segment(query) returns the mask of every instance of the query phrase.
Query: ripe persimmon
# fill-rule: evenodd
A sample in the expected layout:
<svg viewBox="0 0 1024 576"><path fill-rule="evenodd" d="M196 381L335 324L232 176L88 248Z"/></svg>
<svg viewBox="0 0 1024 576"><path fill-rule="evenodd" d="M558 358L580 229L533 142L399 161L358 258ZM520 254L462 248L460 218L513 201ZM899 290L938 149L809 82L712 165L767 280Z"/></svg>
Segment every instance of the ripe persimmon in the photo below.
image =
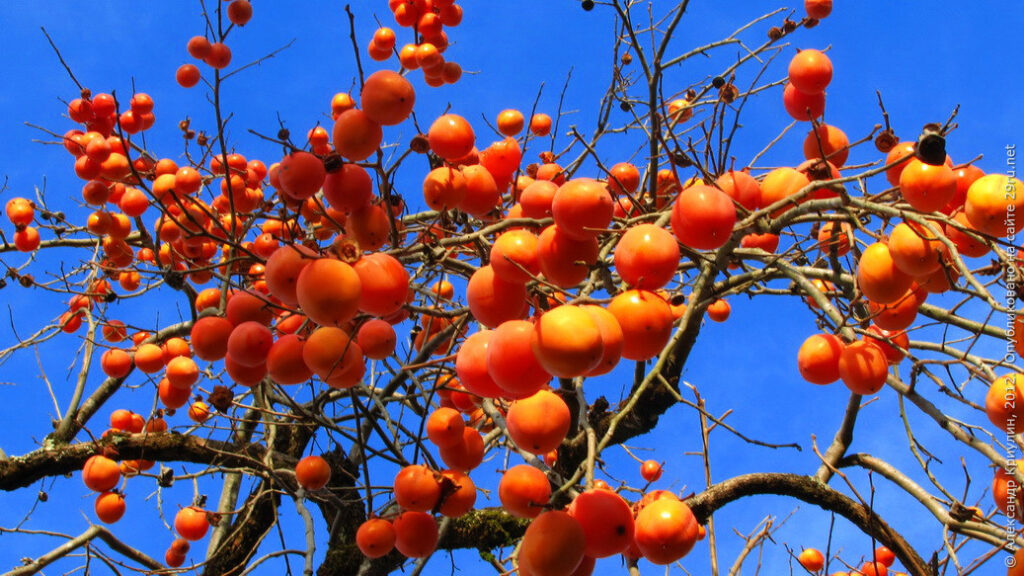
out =
<svg viewBox="0 0 1024 576"><path fill-rule="evenodd" d="M385 317L396 312L405 304L409 286L409 275L401 263L391 255L379 252L362 256L352 267L360 278L361 293L358 304L359 310L378 317Z"/></svg>
<svg viewBox="0 0 1024 576"><path fill-rule="evenodd" d="M888 304L896 301L902 297L910 287L913 281L912 277L905 273L897 267L887 244L882 242L877 242L864 249L857 267L857 284L860 290L868 299L880 304Z"/></svg>
<svg viewBox="0 0 1024 576"><path fill-rule="evenodd" d="M439 447L453 446L463 441L463 431L465 427L465 423L460 412L452 408L441 407L430 414L425 424L425 430L430 441Z"/></svg>
<svg viewBox="0 0 1024 576"><path fill-rule="evenodd" d="M184 88L191 88L198 84L201 78L201 73L198 67L191 63L187 63L182 65L176 70L175 77L177 83Z"/></svg>
<svg viewBox="0 0 1024 576"><path fill-rule="evenodd" d="M923 212L934 212L942 209L952 200L956 193L956 177L952 169L945 164L937 166L931 165L914 158L904 166L899 178L899 184L902 196L913 208Z"/></svg>
<svg viewBox="0 0 1024 576"><path fill-rule="evenodd" d="M234 327L227 341L227 353L235 363L247 367L265 366L266 357L273 343L273 335L267 326L255 321L246 321Z"/></svg>
<svg viewBox="0 0 1024 576"><path fill-rule="evenodd" d="M370 518L360 525L355 536L356 544L365 557L373 559L383 557L394 549L396 538L395 530L391 522L381 518Z"/></svg>
<svg viewBox="0 0 1024 576"><path fill-rule="evenodd" d="M1024 422L1024 377L1016 373L1010 373L997 378L989 387L985 401L985 412L990 421L997 427L1005 432L1012 430L1015 434L1020 429L1017 423Z"/></svg>
<svg viewBox="0 0 1024 576"><path fill-rule="evenodd" d="M527 230L511 230L499 236L492 246L490 256L490 264L496 277L507 282L524 284L540 273L540 266L538 258L538 236Z"/></svg>
<svg viewBox="0 0 1024 576"><path fill-rule="evenodd" d="M393 484L395 501L404 509L425 512L434 508L441 496L441 486L435 472L423 465L410 465L401 469L395 478Z"/></svg>
<svg viewBox="0 0 1024 576"><path fill-rule="evenodd" d="M812 548L806 548L797 557L798 562L809 572L818 572L824 568L824 557L819 550Z"/></svg>
<svg viewBox="0 0 1024 576"><path fill-rule="evenodd" d="M202 539L206 534L210 526L206 511L194 506L191 506L180 509L177 513L174 521L175 529L181 537L187 540L194 541Z"/></svg>
<svg viewBox="0 0 1024 576"><path fill-rule="evenodd" d="M369 204L373 197L373 183L368 171L357 164L345 163L336 171L328 172L323 183L323 192L324 198L331 207L346 213L350 213Z"/></svg>
<svg viewBox="0 0 1024 576"><path fill-rule="evenodd" d="M542 113L536 113L531 117L529 129L534 136L543 137L549 135L552 125L552 120L549 115Z"/></svg>
<svg viewBox="0 0 1024 576"><path fill-rule="evenodd" d="M523 450L542 455L559 447L568 432L571 420L569 409L565 402L557 393L542 389L530 396L513 402L509 408L505 419L509 437Z"/></svg>
<svg viewBox="0 0 1024 576"><path fill-rule="evenodd" d="M301 487L308 491L317 491L322 489L329 483L331 476L331 470L330 466L325 459L317 455L312 455L302 458L297 464L295 470L296 480Z"/></svg>
<svg viewBox="0 0 1024 576"><path fill-rule="evenodd" d="M193 325L190 340L195 353L200 359L208 361L216 361L224 358L227 352L227 342L233 328L232 324L225 318L217 316L209 316L198 319Z"/></svg>
<svg viewBox="0 0 1024 576"><path fill-rule="evenodd" d="M846 345L840 356L838 365L840 377L845 385L856 394L865 395L875 394L884 386L888 372L888 364L884 354L879 347L868 341L861 340Z"/></svg>
<svg viewBox="0 0 1024 576"><path fill-rule="evenodd" d="M657 499L645 505L636 516L634 537L638 550L652 563L660 565L668 565L682 558L692 549L698 538L699 527L690 507L675 497Z"/></svg>
<svg viewBox="0 0 1024 576"><path fill-rule="evenodd" d="M567 235L575 239L582 240L596 236L611 223L613 208L613 202L606 186L599 181L587 178L575 178L560 185L552 201L552 214L556 224Z"/></svg>
<svg viewBox="0 0 1024 576"><path fill-rule="evenodd" d="M477 217L484 217L499 206L501 199L501 192L493 176L485 167L476 164L464 166L461 170L465 183L466 192L462 200L456 204L457 209Z"/></svg>
<svg viewBox="0 0 1024 576"><path fill-rule="evenodd" d="M367 117L379 124L387 126L399 124L409 117L415 104L415 92L411 83L403 76L393 71L387 70L379 70L366 78L360 97L360 102L363 110ZM390 53L390 47L385 51Z"/></svg>
<svg viewBox="0 0 1024 576"><path fill-rule="evenodd" d="M624 336L621 326L615 316L605 308L591 304L580 306L584 311L588 313L599 329L603 350L602 358L595 367L585 373L586 376L596 376L606 374L612 371L618 363L622 356Z"/></svg>
<svg viewBox="0 0 1024 576"><path fill-rule="evenodd" d="M229 65L232 59L232 51L228 46L220 42L215 42L210 45L209 54L202 60L210 66L216 69L224 69Z"/></svg>
<svg viewBox="0 0 1024 576"><path fill-rule="evenodd" d="M450 161L464 157L472 150L475 142L475 136L471 125L461 116L454 114L445 114L435 119L428 132L428 140L431 150L440 157Z"/></svg>
<svg viewBox="0 0 1024 576"><path fill-rule="evenodd" d="M981 232L1000 238L1007 237L1014 228L1014 218L1008 218L1007 214L1024 211L1024 191L1017 189L1021 187L1018 180L1005 174L988 174L977 179L969 187L964 207L967 219L973 228Z"/></svg>
<svg viewBox="0 0 1024 576"><path fill-rule="evenodd" d="M634 540L634 518L629 504L614 491L592 489L578 495L569 506L567 512L578 521L583 529L586 543L585 556L596 558L602 558L624 552Z"/></svg>
<svg viewBox="0 0 1024 576"><path fill-rule="evenodd" d="M715 185L747 210L755 210L763 205L761 187L760 183L746 171L731 170L724 173L715 180Z"/></svg>
<svg viewBox="0 0 1024 576"><path fill-rule="evenodd" d="M504 391L503 395L512 398L524 398L535 393L551 380L551 375L542 366L534 354L531 344L533 329L533 324L525 320L508 320L497 326L492 335L487 354L487 370L493 381Z"/></svg>
<svg viewBox="0 0 1024 576"><path fill-rule="evenodd" d="M833 6L833 0L805 0L804 3L805 11L808 17L819 20L827 17L831 14Z"/></svg>
<svg viewBox="0 0 1024 576"><path fill-rule="evenodd" d="M584 559L586 544L585 533L577 520L564 511L550 511L536 518L527 529L523 537L519 555L519 567L521 574L538 576L547 575L573 575Z"/></svg>
<svg viewBox="0 0 1024 576"><path fill-rule="evenodd" d="M562 288L572 288L584 280L590 274L590 267L596 263L599 253L599 245L596 237L590 237L580 240L565 234L558 225L551 225L544 229L538 237L537 256L541 271L548 281Z"/></svg>
<svg viewBox="0 0 1024 576"><path fill-rule="evenodd" d="M439 535L436 519L428 513L410 510L403 512L393 520L393 524L396 536L395 547L400 553L410 558L419 558L428 556L436 549Z"/></svg>
<svg viewBox="0 0 1024 576"><path fill-rule="evenodd" d="M358 310L362 292L360 275L348 264L332 258L321 258L312 261L301 270L296 281L296 298L305 315L322 326L339 326L351 319Z"/></svg>
<svg viewBox="0 0 1024 576"><path fill-rule="evenodd" d="M736 220L736 212L731 198L719 189L702 184L698 184L684 189L680 194L672 210L671 221L672 230L678 240L684 245L701 250L709 250L721 247L729 238Z"/></svg>
<svg viewBox="0 0 1024 576"><path fill-rule="evenodd" d="M381 125L373 120L360 109L353 108L342 113L336 118L333 130L332 141L337 152L349 161L356 162L369 158L373 153L379 149L383 136Z"/></svg>
<svg viewBox="0 0 1024 576"><path fill-rule="evenodd" d="M805 93L797 89L790 81L786 83L783 93L783 102L786 112L793 118L799 121L809 121L822 116L825 108L825 93L823 92L812 94Z"/></svg>
<svg viewBox="0 0 1024 576"><path fill-rule="evenodd" d="M111 348L103 353L101 357L101 367L105 375L111 378L122 378L130 373L132 366L132 357L125 351L118 348Z"/></svg>
<svg viewBox="0 0 1024 576"><path fill-rule="evenodd" d="M798 90L806 94L817 94L822 93L831 81L833 73L833 68L830 59L823 53L814 49L805 49L800 51L791 59L788 70L789 82Z"/></svg>
<svg viewBox="0 0 1024 576"><path fill-rule="evenodd" d="M97 492L105 492L114 488L117 484L121 477L119 465L113 460L102 455L97 454L86 460L82 470L82 477L83 481L88 488Z"/></svg>
<svg viewBox="0 0 1024 576"><path fill-rule="evenodd" d="M195 362L192 358L185 356L177 356L169 360L166 365L165 376L172 386L179 388L191 388L198 380L200 374L199 369Z"/></svg>
<svg viewBox="0 0 1024 576"><path fill-rule="evenodd" d="M454 208L463 201L466 195L466 181L460 169L449 166L441 166L429 172L423 182L423 192L425 201L430 208L439 211Z"/></svg>
<svg viewBox="0 0 1024 576"><path fill-rule="evenodd" d="M397 344L397 335L391 323L381 319L370 319L362 324L358 330L356 340L366 357L375 360L382 360L392 355Z"/></svg>
<svg viewBox="0 0 1024 576"><path fill-rule="evenodd" d="M512 467L504 472L499 483L498 494L502 505L511 515L522 518L536 518L548 503L551 495L551 487L546 475L540 470L530 465L522 464Z"/></svg>
<svg viewBox="0 0 1024 576"><path fill-rule="evenodd" d="M665 229L653 224L639 224L628 229L621 237L615 249L614 262L616 270L627 285L640 289L653 290L663 287L672 279L679 264L680 252L675 237Z"/></svg>
<svg viewBox="0 0 1024 576"><path fill-rule="evenodd" d="M609 172L607 183L608 190L614 195L635 193L639 187L641 179L641 174L636 166L627 162L621 162L612 166Z"/></svg>
<svg viewBox="0 0 1024 576"><path fill-rule="evenodd" d="M472 470L481 464L484 454L484 443L479 431L467 425L463 430L462 441L447 447L441 447L439 451L442 459L448 467L462 471Z"/></svg>
<svg viewBox="0 0 1024 576"><path fill-rule="evenodd" d="M810 383L822 385L829 384L839 379L839 360L845 345L840 338L833 334L816 334L807 338L801 346L798 352L797 359L798 369L802 377Z"/></svg>
<svg viewBox="0 0 1024 576"><path fill-rule="evenodd" d="M663 470L662 464L655 460L646 460L642 463L640 471L642 478L647 482L655 482L662 476Z"/></svg>
<svg viewBox="0 0 1024 576"><path fill-rule="evenodd" d="M839 169L844 165L849 155L849 141L847 135L837 127L827 124L820 124L808 133L803 143L803 152L805 159L820 159L823 152L827 161Z"/></svg>
<svg viewBox="0 0 1024 576"><path fill-rule="evenodd" d="M504 395L504 390L497 385L489 374L487 367L487 360L490 340L493 336L493 330L482 330L469 336L458 350L455 365L459 380L465 389L479 396L487 398L497 398Z"/></svg>
<svg viewBox="0 0 1024 576"><path fill-rule="evenodd" d="M307 339L302 351L303 360L312 372L333 388L348 388L357 384L365 372L365 363L363 353L357 342L342 329L332 326L324 326L315 330Z"/></svg>
<svg viewBox="0 0 1024 576"><path fill-rule="evenodd" d="M519 134L523 129L525 120L523 114L519 110L511 109L506 109L499 113L497 117L497 125L499 132L506 136L513 137Z"/></svg>
<svg viewBox="0 0 1024 576"><path fill-rule="evenodd" d="M902 172L909 163L913 160L916 147L913 142L905 141L897 144L888 152L885 161L886 165L897 163L886 170L886 177L888 182L893 186L898 186Z"/></svg>
<svg viewBox="0 0 1024 576"><path fill-rule="evenodd" d="M440 473L442 477L442 496L438 506L438 512L447 517L459 517L468 513L476 503L476 489L475 484L470 477L460 470L445 470Z"/></svg>
<svg viewBox="0 0 1024 576"><path fill-rule="evenodd" d="M278 165L277 176L281 191L295 199L302 200L313 196L323 185L326 173L323 161L315 155L304 151L296 151L285 156Z"/></svg>
<svg viewBox="0 0 1024 576"><path fill-rule="evenodd" d="M126 507L123 495L116 492L109 491L98 494L94 504L94 508L97 518L102 522L108 524L114 523L121 519L125 513Z"/></svg>
<svg viewBox="0 0 1024 576"><path fill-rule="evenodd" d="M650 359L660 353L671 337L674 320L671 309L662 297L651 291L634 289L619 293L606 308L617 320L623 332L623 341L622 358L640 361Z"/></svg>
<svg viewBox="0 0 1024 576"><path fill-rule="evenodd" d="M762 206L770 206L797 193L810 183L806 175L791 167L781 167L773 170L766 175L761 183L761 195ZM777 216L792 206L784 205L773 212L773 216Z"/></svg>
<svg viewBox="0 0 1024 576"><path fill-rule="evenodd" d="M598 366L604 355L604 348L601 337L601 330L588 312L580 307L572 305L562 305L541 315L534 326L531 342L531 346L537 359L547 372L558 378L571 378L583 375Z"/></svg>
<svg viewBox="0 0 1024 576"><path fill-rule="evenodd" d="M471 277L466 288L466 298L470 311L475 319L486 327L493 328L508 320L514 320L522 318L527 310L526 283L510 282L497 277L494 268L490 265L480 267Z"/></svg>
<svg viewBox="0 0 1024 576"><path fill-rule="evenodd" d="M293 385L305 382L311 378L313 374L303 360L302 352L305 344L304 340L295 334L287 334L278 338L271 347L265 359L268 374L273 381L283 385Z"/></svg>
<svg viewBox="0 0 1024 576"><path fill-rule="evenodd" d="M829 221L822 224L817 236L817 247L826 254L830 254L834 253L837 257L842 256L848 253L851 247L852 231L852 226L847 222L841 222Z"/></svg>

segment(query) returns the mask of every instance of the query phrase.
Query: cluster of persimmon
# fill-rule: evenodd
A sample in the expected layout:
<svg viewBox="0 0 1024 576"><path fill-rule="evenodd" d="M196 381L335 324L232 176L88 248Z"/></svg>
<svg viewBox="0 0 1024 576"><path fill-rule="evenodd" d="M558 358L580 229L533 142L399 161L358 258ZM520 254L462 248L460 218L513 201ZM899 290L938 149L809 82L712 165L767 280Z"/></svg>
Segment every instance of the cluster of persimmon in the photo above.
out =
<svg viewBox="0 0 1024 576"><path fill-rule="evenodd" d="M872 554L872 559L863 563L860 567L846 571L831 572L831 576L906 576L905 572L890 572L896 558L894 553L888 548L880 545ZM797 557L799 564L810 574L824 574L825 558L819 549L811 548L805 548Z"/></svg>
<svg viewBox="0 0 1024 576"><path fill-rule="evenodd" d="M187 42L187 50L190 56L217 70L223 69L230 65L232 58L232 51L223 41L227 34L225 32L220 41L212 42L204 36L194 36ZM225 0L230 2L227 7L226 14L232 25L245 26L253 16L253 9L249 0ZM176 80L181 87L190 88L198 84L202 76L200 69L193 63L185 63L176 70Z"/></svg>
<svg viewBox="0 0 1024 576"><path fill-rule="evenodd" d="M462 8L452 0L389 0L389 5L398 26L412 29L416 41L402 46L397 52L400 65L407 70L422 70L425 83L429 86L436 87L457 82L462 77L462 69L455 61L446 61L443 54L449 46L449 39L444 27L456 27L462 22L463 14ZM368 46L368 53L374 61L387 61L396 51L396 34L390 27L380 27L374 34Z"/></svg>
<svg viewBox="0 0 1024 576"><path fill-rule="evenodd" d="M331 388L347 389L362 382L367 361L390 358L398 342L394 326L407 320L418 296L437 307L421 316L413 347L454 357L435 387L440 406L428 416L424 430L448 469L409 464L393 480L395 515L372 517L357 531L356 542L367 557L381 557L395 548L408 557L428 556L438 544L436 515L459 517L475 506L476 488L468 473L483 461L485 446L480 432L497 417L484 412L483 398L503 417L509 447L552 464L570 428L570 407L549 385L551 379L583 379L610 373L622 359L645 362L662 354L686 308L675 296L682 250L715 250L730 242L740 216L763 210L774 219L803 201L836 197L844 191L824 186L805 194L815 180L838 179L851 147L843 131L819 122L833 65L821 51L803 49L793 58L782 100L788 113L813 125L802 146L806 162L755 177L745 170L730 170L713 179L680 181L674 169L657 170L651 199L639 167L620 161L599 178L569 177L550 152L524 171L520 135L527 123L521 111L505 109L496 119L503 138L479 150L471 123L457 113L442 114L414 144L435 160L422 185L424 203L440 215L456 211L490 224L507 219L465 287L465 301L480 329L464 337L461 320L443 308L454 298L454 287L443 279L425 295L416 290L401 259L379 250L404 234L400 203L376 196L372 176L360 163L380 152L384 126L396 126L410 117L416 101L413 86L401 73L383 69L367 77L357 101L341 92L330 102L334 127L310 129L307 150L294 148L270 167L239 154L213 154L192 166L137 153L130 136L154 124L153 99L139 92L121 114L113 95L85 95L69 104L68 115L84 127L64 134L86 204L95 208L85 228L101 241L104 259L87 293L73 297L60 326L73 333L92 306L114 291L107 278L129 293L142 287L142 273L163 275L168 284L240 277L235 289L206 288L195 299L196 319L187 338L137 333L129 341L125 324L110 318L103 327L102 371L110 378L125 379L135 370L152 376L165 415L188 405L189 419L201 425L214 415L211 406L195 396L205 363L221 362L230 381L250 388L268 380L287 387L318 379ZM915 155L914 143L902 142L885 157L894 200L910 204L905 219L861 253L855 286L863 298L863 338L850 342L837 333L810 336L798 353L798 370L810 383L825 384L841 379L854 393L875 394L909 347L906 332L928 294L949 290L959 278L952 256L979 257L1008 232L1003 220L1009 205L1002 192L1008 179L945 159L934 165ZM518 556L520 574L587 574L595 559L619 554L667 565L685 556L704 532L687 505L668 491L651 491L634 504L597 482L574 498L566 510L553 510L551 482L543 467L519 463L504 471L497 494L511 515L531 519ZM457 66L440 56L449 41L442 27L459 24L462 9L450 0L390 0L397 24L413 28L417 41L398 50L404 69L423 68L427 84L457 80ZM118 462L100 453L86 461L82 480L97 493L96 514L103 522L116 522L126 509L118 481L154 465L151 461ZM169 567L183 564L190 542L204 537L215 515L190 505L176 513L177 538L166 553ZM613 241L613 272L622 287L604 303L594 299L573 300L573 291L596 272L602 244ZM30 253L40 247L33 202L17 197L5 205L17 248ZM856 241L851 224L836 213L818 231L818 247L830 258L844 257ZM1023 393L1012 376L994 382L986 405L989 418L1004 431L1024 410L1004 408L1006 390ZM312 493L330 485L330 466L322 457L308 456L295 469L296 484ZM112 431L161 434L168 426L160 414L150 419L120 409L111 416ZM189 54L218 70L230 65L227 45L198 36L188 42ZM778 234L743 230L740 247L772 253L779 248ZM368 48L374 60L387 60L395 50L395 32L380 27ZM155 243L129 242L133 220L155 212ZM625 219L651 209L668 212L668 227L647 221L624 227ZM227 9L232 24L245 25L253 11L247 0L232 0ZM809 305L823 308L835 289L822 273ZM537 113L528 120L532 136L548 136L553 119ZM674 122L691 116L693 102L683 98L666 106ZM705 308L710 320L726 321L729 303L717 298ZM177 73L182 87L199 83L199 68L187 63ZM806 1L808 17L827 17L831 1ZM662 465L651 459L640 470L647 483L658 481ZM928 217L937 211L951 217L943 225ZM436 241L446 232L438 225L429 229Z"/></svg>

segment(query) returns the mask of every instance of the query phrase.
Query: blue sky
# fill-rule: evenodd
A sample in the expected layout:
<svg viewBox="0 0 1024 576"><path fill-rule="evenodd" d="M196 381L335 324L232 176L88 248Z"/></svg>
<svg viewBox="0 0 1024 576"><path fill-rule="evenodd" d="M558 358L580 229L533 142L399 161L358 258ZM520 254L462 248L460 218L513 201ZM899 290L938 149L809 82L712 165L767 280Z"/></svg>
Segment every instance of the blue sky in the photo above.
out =
<svg viewBox="0 0 1024 576"><path fill-rule="evenodd" d="M952 0L889 2L838 2L834 14L816 28L793 35L764 78L780 79L795 48L828 48L835 70L825 119L858 139L881 121L874 90L880 90L898 136L913 139L924 123L944 121L959 103L958 129L948 138L948 151L958 163L983 154L978 164L988 172L1004 169L1004 147L1020 141L1022 77L1014 67L1024 7L1014 4L965 3ZM160 154L177 159L182 147L176 122L189 115L195 129L211 129L213 116L203 88L185 90L174 84L174 70L189 59L184 42L203 30L198 2L98 2L87 7L18 1L0 4L0 74L6 85L0 93L0 146L3 156L0 177L8 182L0 201L44 187L51 202L73 215L81 184L64 149L32 142L51 138L24 123L36 123L60 134L73 126L62 103L78 93L38 28L45 25L79 80L96 92L131 93L132 86L154 97L157 122L146 143ZM451 32L449 55L466 70L459 84L431 90L413 73L418 95L416 114L422 127L448 107L472 121L481 147L498 138L483 123L505 108L529 109L543 84L538 110L554 115L567 74L572 71L557 148L568 142L563 132L573 124L586 134L593 130L595 106L610 81L612 13L606 5L584 13L573 0L466 3L464 24ZM842 415L848 394L842 386L813 387L800 380L795 368L796 349L815 328L812 316L797 298L774 297L752 300L734 296L732 320L706 327L683 377L699 387L713 413L734 409L729 421L743 432L769 442L799 442L804 451L753 449L722 432L712 437L714 478L767 469L811 473L816 466L809 435L826 445ZM353 86L355 69L342 2L257 3L250 25L231 33L234 69L296 39L291 48L230 80L224 91L225 108L233 112L228 135L237 151L270 164L280 158L281 150L246 133L248 129L273 135L279 115L295 136L329 120L330 97ZM3 364L0 447L9 454L27 453L48 431L53 408L31 353ZM689 492L703 488L700 458L684 454L700 449L696 414L679 407L666 414L658 434L633 441L652 457L669 462L659 487ZM694 2L668 52L674 54L727 35L741 24L774 7L774 2ZM865 411L853 450L875 453L913 471L892 390L887 390ZM789 124L777 88L748 103L733 151L741 166ZM78 533L88 525L78 510L91 517L92 500L76 477L45 482L54 496L32 516L33 526ZM765 496L731 505L717 515L721 562L728 565L742 544L731 531L749 532L766 513L784 517L799 503ZM171 538L144 500L153 488L137 482L129 497L130 514L114 531L158 558ZM765 555L765 566L784 573L787 560L782 545L824 547L829 517L803 504ZM737 57L730 46L688 63L667 75L666 90L705 81ZM20 334L35 330L47 298L11 285L0 293ZM63 379L78 341L67 337L45 349L46 371L60 394L71 386ZM902 512L893 516L894 526L928 553L940 542L937 528ZM806 127L797 126L760 163L763 167L799 163ZM361 50L372 34L374 16L391 26L386 1L354 2ZM915 429L919 440L943 456L954 476L959 450L943 450L947 434L923 419ZM0 545L0 568L48 550L55 542L20 539L17 546ZM615 136L598 150L606 166L632 157L643 139ZM8 527L30 508L35 490L0 496L0 517ZM868 552L867 539L838 522L836 542L851 562ZM615 447L608 452L614 473L625 481L639 482L638 469ZM683 563L694 574L707 573L707 547L700 544ZM411 164L398 182L413 200L423 171ZM384 130L387 142L406 143L416 131L409 122ZM881 489L876 504L891 511L914 504ZM594 381L594 389L616 398L625 375ZM853 150L849 164L877 161L881 156L869 145ZM184 303L161 302L160 319L177 318ZM184 503L192 497L181 485L165 497L169 506ZM139 392L125 401L145 412L152 397ZM57 260L43 260L35 273L40 278L59 269ZM621 573L617 559L599 562L597 573ZM372 62L362 53L367 72L398 64ZM754 46L762 41L765 24L746 36ZM988 469L974 469L975 483L988 483ZM448 560L438 556L430 566L448 572ZM0 346L10 345L14 332L0 331ZM134 538L131 529L152 530L145 539ZM21 264L22 257L3 255L4 263ZM459 553L457 562L470 562L474 554ZM983 387L967 387L980 402ZM408 42L408 31L400 30L399 43ZM965 416L984 424L976 411Z"/></svg>

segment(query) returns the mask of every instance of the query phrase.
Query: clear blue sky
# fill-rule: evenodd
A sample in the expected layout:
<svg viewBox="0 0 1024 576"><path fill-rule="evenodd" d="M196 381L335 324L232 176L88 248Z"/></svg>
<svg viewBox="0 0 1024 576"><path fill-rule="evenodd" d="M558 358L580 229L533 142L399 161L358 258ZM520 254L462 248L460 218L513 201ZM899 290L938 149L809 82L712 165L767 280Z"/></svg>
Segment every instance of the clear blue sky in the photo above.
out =
<svg viewBox="0 0 1024 576"><path fill-rule="evenodd" d="M880 121L874 90L880 90L898 135L913 139L925 122L943 122L958 103L960 128L949 138L949 152L957 163L983 154L979 165L988 172L1004 168L1004 146L1020 143L1022 78L1015 66L1024 7L1013 3L967 3L949 0L891 2L861 0L836 2L835 13L817 28L796 33L764 78L781 79L794 48L828 48L836 73L829 90L827 120L859 139ZM63 148L32 143L50 138L24 123L34 123L60 133L73 127L62 103L78 93L38 28L45 25L81 82L96 92L116 90L126 100L133 87L154 97L157 126L146 136L149 148L176 159L182 150L176 122L189 115L196 130L213 127L204 88L185 90L174 84L174 70L189 59L184 42L203 31L198 2L99 2L86 5L16 1L0 4L0 77L1 179L8 179L0 203L45 185L48 199L73 214L81 185ZM538 110L554 115L565 76L572 69L562 128L575 124L585 133L593 129L595 105L609 83L613 13L604 5L587 14L573 1L522 0L515 2L466 2L464 24L451 32L449 55L467 71L458 85L431 90L416 73L417 116L424 127L447 107L473 121L481 148L494 139L480 115L492 120L502 108L529 109L543 83ZM760 469L813 473L817 461L810 448L810 434L827 445L846 405L847 392L840 385L824 388L804 384L795 370L796 349L815 328L811 315L796 298L732 299L733 317L727 324L707 326L683 377L701 388L712 412L734 409L729 421L745 433L770 442L799 442L804 451L753 449L723 433L713 436L715 480ZM228 133L237 151L270 164L280 158L280 150L245 133L248 128L273 135L279 115L296 136L319 122L329 124L330 96L353 86L355 71L343 2L256 2L253 22L230 35L235 68L295 39L290 49L235 78L225 87L225 108L233 112ZM788 573L784 544L824 548L829 516L790 500L762 497L731 505L717 515L721 563L729 565L742 544L731 531L749 532L766 513L782 517L799 507L763 560L770 573ZM33 357L27 353L5 364L0 372L1 448L11 455L31 451L48 431L54 409ZM696 414L680 407L664 417L659 436L634 440L653 458L669 461L660 487L689 492L704 487L700 459L683 454L700 450ZM677 53L727 34L775 3L695 1L669 53ZM892 391L866 409L853 450L875 453L913 471ZM81 513L92 518L92 500L77 476L44 483L52 498L32 516L31 527L78 533L88 525ZM779 88L748 103L734 152L741 166L787 125ZM152 487L139 482L130 486L129 514L113 531L157 558L172 538L147 507ZM940 544L936 527L895 509L909 502L881 491L876 503L924 554ZM0 292L21 334L32 333L45 313L40 295L11 286ZM70 383L63 380L78 340L66 338L46 350L45 368L64 404ZM736 58L736 48L723 48L706 61L691 62L668 77L680 87L707 78ZM7 569L24 556L37 556L57 542L0 537L0 568ZM373 29L373 16L393 26L385 0L353 2L363 50ZM806 127L788 133L761 165L796 164ZM31 506L35 489L0 497L2 525L14 524ZM835 544L851 562L868 552L868 541L838 521ZM942 450L946 434L923 420L917 428L918 438L953 464L960 452ZM599 151L607 166L632 156L641 139L615 138ZM608 451L614 474L628 482L639 482L638 469L615 448ZM692 574L707 573L707 546L701 544L683 561ZM386 141L404 143L415 133L410 123L384 130ZM870 145L855 149L848 164L876 161L880 156ZM172 508L191 499L190 491L181 485L163 497ZM421 173L410 169L399 183L410 188L406 198L414 198ZM617 558L598 563L597 574L622 574ZM613 377L594 384L614 398L622 384ZM176 318L183 303L162 303L161 319ZM427 572L448 573L448 560L438 555ZM988 483L988 469L972 469L976 482ZM36 275L57 271L58 262L46 261ZM398 65L373 63L362 53L367 71ZM10 345L15 334L0 329L0 346ZM147 396L128 401L146 412ZM459 553L456 561L470 563L474 553ZM8 264L21 264L21 256L3 256ZM748 39L760 43L765 26ZM400 30L399 43L408 41L408 31ZM557 149L569 141L559 135Z"/></svg>

